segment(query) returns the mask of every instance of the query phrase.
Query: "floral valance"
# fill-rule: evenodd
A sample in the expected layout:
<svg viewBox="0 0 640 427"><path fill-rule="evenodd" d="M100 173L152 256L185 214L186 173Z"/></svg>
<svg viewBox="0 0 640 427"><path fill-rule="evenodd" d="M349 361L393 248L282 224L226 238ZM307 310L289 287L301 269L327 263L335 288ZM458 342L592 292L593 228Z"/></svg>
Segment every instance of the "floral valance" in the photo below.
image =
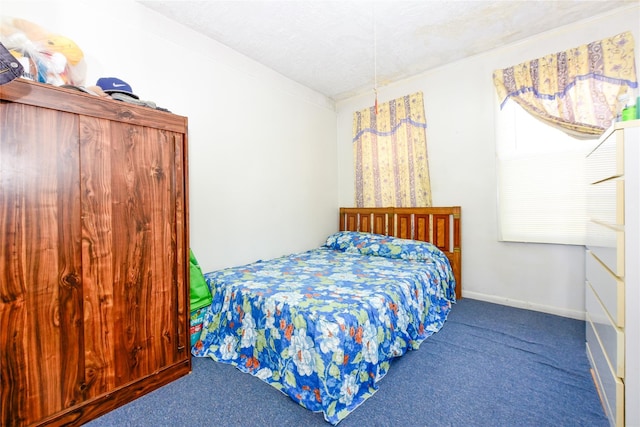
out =
<svg viewBox="0 0 640 427"><path fill-rule="evenodd" d="M634 53L634 41L631 32L625 32L612 37L597 41L568 50L549 55L494 72L493 80L502 106L510 98L536 117L575 135L599 135L614 122L620 108L618 97L633 88L638 86L637 82Z"/></svg>

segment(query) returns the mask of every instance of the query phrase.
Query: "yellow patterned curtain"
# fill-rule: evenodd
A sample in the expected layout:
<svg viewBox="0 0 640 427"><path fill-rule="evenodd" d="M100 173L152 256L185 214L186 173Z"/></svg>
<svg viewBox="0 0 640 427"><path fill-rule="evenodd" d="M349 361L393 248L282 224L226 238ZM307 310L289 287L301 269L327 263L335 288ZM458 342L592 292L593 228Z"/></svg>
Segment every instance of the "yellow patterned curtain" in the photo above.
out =
<svg viewBox="0 0 640 427"><path fill-rule="evenodd" d="M610 126L619 112L618 97L637 85L634 52L634 40L631 31L565 51L549 55L494 72L493 79L502 107L509 97L536 117L573 135L599 135Z"/></svg>
<svg viewBox="0 0 640 427"><path fill-rule="evenodd" d="M353 120L353 145L355 169L355 207L431 207L431 199L426 138L426 124L422 93L418 92L379 105L377 115L374 107L355 112Z"/></svg>

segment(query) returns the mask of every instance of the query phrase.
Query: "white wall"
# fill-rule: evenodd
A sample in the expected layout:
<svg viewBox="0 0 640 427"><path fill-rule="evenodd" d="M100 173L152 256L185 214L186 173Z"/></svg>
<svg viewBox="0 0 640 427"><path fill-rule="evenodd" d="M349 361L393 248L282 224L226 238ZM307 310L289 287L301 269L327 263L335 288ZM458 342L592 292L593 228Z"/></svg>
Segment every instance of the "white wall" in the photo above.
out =
<svg viewBox="0 0 640 427"><path fill-rule="evenodd" d="M637 47L640 42L640 8L637 4L587 21L577 22L569 26L531 38L523 42L497 48L491 52L449 65L378 89L379 101L383 102L417 91L424 92L430 172L434 206L460 205L462 209L462 267L463 296L533 309L578 318L584 317L584 247L542 244L507 243L497 241L495 136L494 125L497 98L492 81L492 71L630 30L636 41L636 63L640 58ZM374 100L372 93L338 103L338 145L340 188L339 205L353 206L352 116L354 111L371 106Z"/></svg>
<svg viewBox="0 0 640 427"><path fill-rule="evenodd" d="M337 193L336 112L332 101L219 44L169 20L133 1L3 1L0 16L26 19L52 32L72 38L84 52L87 65L87 85L93 85L99 77L110 76L119 77L129 83L136 94L189 119L190 224L191 246L204 271L280 255L317 246L337 227Z"/></svg>

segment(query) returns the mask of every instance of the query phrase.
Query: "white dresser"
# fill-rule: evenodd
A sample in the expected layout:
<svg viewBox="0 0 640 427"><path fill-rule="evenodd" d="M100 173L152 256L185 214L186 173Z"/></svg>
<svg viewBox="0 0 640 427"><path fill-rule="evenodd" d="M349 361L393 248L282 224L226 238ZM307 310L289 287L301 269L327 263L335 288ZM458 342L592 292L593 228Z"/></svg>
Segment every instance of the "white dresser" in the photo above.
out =
<svg viewBox="0 0 640 427"><path fill-rule="evenodd" d="M586 263L586 328L587 352L593 371L594 379L607 415L612 426L640 427L640 201L640 119L626 122L618 122L603 134L597 146L587 157L588 197L588 212L590 220L587 226Z"/></svg>

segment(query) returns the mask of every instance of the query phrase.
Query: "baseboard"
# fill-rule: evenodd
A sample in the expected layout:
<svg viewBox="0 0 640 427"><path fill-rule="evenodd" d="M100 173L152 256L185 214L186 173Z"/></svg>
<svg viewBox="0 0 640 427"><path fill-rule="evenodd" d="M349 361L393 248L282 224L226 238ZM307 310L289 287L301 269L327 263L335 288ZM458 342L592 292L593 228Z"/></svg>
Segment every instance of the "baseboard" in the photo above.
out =
<svg viewBox="0 0 640 427"><path fill-rule="evenodd" d="M519 308L542 312L555 315L581 320L585 320L585 312L538 304L501 297L463 290L463 298L468 298Z"/></svg>

